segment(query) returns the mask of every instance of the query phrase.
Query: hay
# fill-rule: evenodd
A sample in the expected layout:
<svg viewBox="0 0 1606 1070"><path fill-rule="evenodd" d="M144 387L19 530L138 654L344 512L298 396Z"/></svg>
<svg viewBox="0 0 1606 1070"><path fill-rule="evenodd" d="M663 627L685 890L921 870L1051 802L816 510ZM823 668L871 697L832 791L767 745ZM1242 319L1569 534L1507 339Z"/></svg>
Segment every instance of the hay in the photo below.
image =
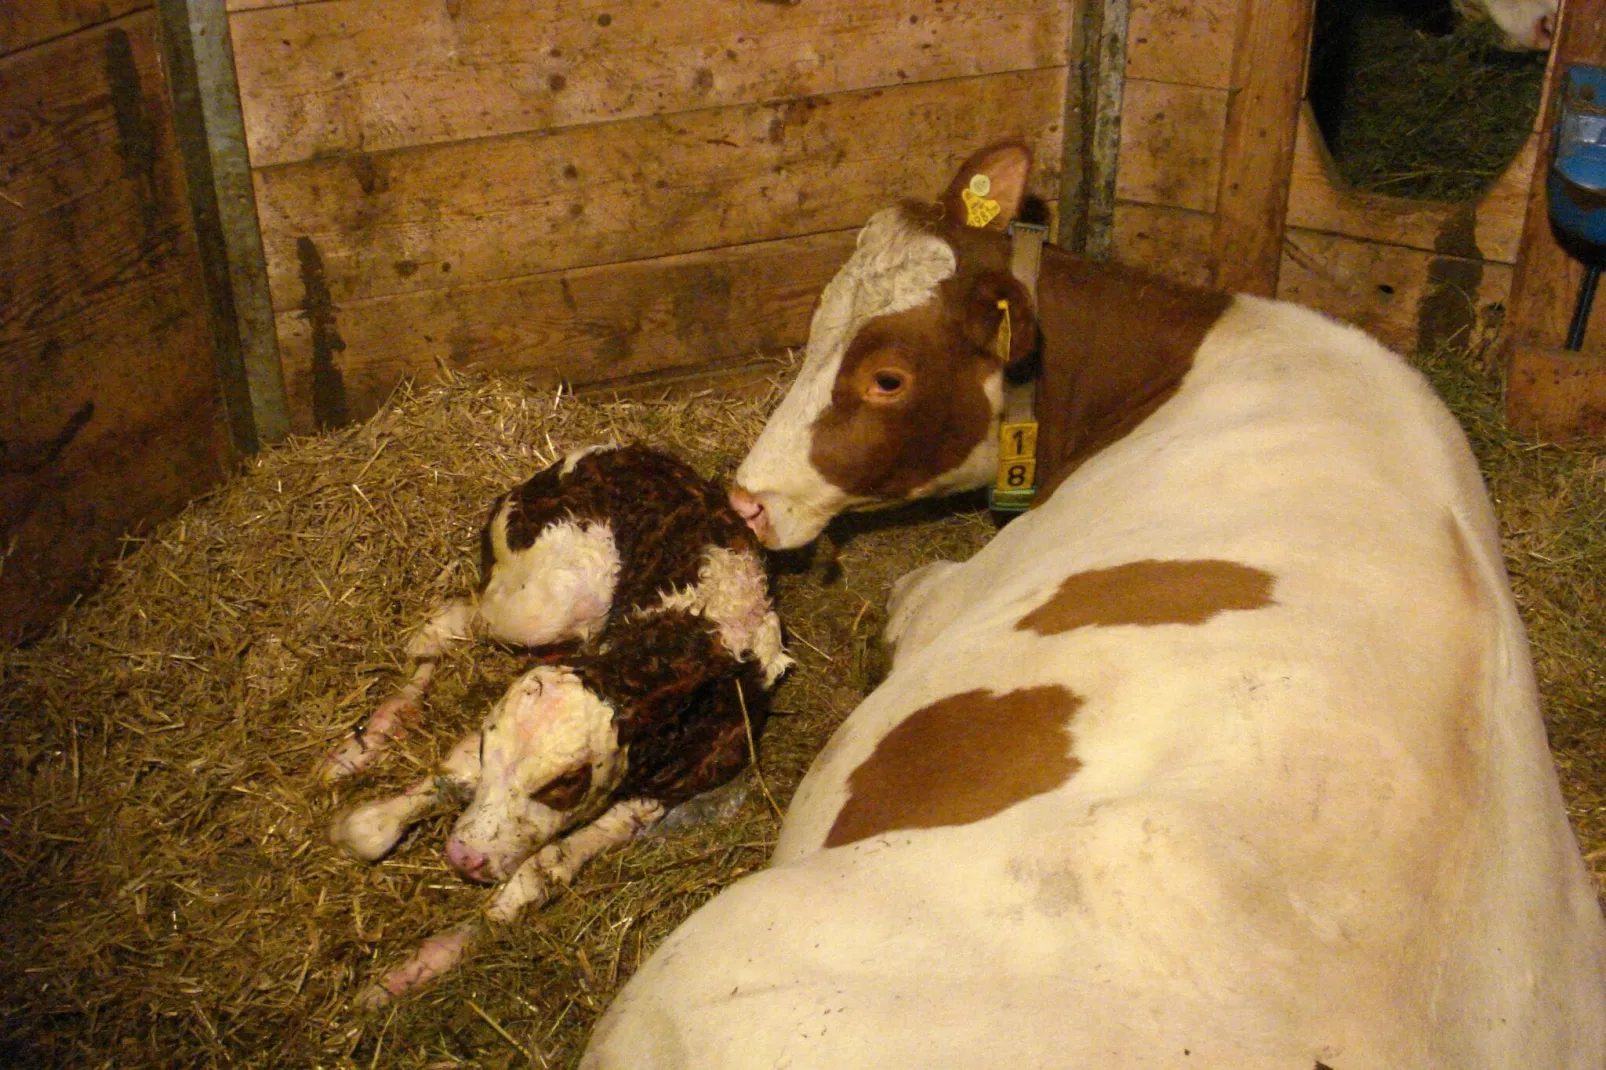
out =
<svg viewBox="0 0 1606 1070"><path fill-rule="evenodd" d="M397 397L371 422L328 436L296 440L265 453L244 474L144 540L131 541L104 588L35 645L0 656L1 892L7 904L0 1051L8 1065L139 1066L570 1066L610 995L672 927L718 890L765 863L777 826L763 793L752 789L729 824L668 833L602 857L564 894L421 994L369 1015L352 1010L352 996L426 937L474 915L487 893L460 882L440 857L449 816L425 822L386 863L370 867L348 860L325 841L337 805L398 788L427 769L518 671L519 658L483 648L445 662L429 699L430 722L396 748L380 775L332 794L312 782L316 761L400 679L402 636L435 602L472 582L476 530L489 499L567 447L635 437L685 454L704 474L727 479L774 397L603 404L525 391L518 384L461 378ZM1606 463L1598 451L1528 447L1500 429L1494 380L1467 354L1444 351L1427 362L1474 433L1506 520L1512 569L1530 623L1573 817L1598 874L1606 874L1606 723L1600 674L1606 623L1600 578L1606 534ZM890 580L923 561L969 555L991 535L991 522L976 508L933 506L897 514L868 514L834 525L829 543L779 558L778 596L800 666L778 689L775 716L760 748L766 785L784 807L811 758L880 671L874 638Z"/></svg>
<svg viewBox="0 0 1606 1070"><path fill-rule="evenodd" d="M517 656L482 648L448 660L436 678L425 728L398 745L379 775L329 793L310 776L325 751L401 680L403 638L435 602L473 583L479 526L491 498L574 445L638 438L683 454L705 475L728 479L774 398L599 403L459 377L438 387L400 394L368 424L267 450L243 475L143 540L130 540L103 589L37 644L0 656L1 894L8 905L0 1051L6 1064L95 1066L250 1065L566 1065L576 1058L591 1023L644 953L700 903L766 859L778 825L762 790L751 790L731 823L667 834L598 860L572 889L422 995L371 1016L352 1011L354 993L430 935L475 915L487 894L450 873L440 856L449 815L425 822L386 863L371 867L348 860L325 840L337 806L398 789L430 767L519 671ZM831 553L787 555L776 587L800 665L781 686L761 749L765 786L783 808L815 752L866 690L886 587L913 559L973 553L991 530L975 513L891 530L889 516L848 527Z"/></svg>
<svg viewBox="0 0 1606 1070"><path fill-rule="evenodd" d="M1497 33L1489 23L1469 23L1442 34L1423 13L1395 0L1321 0L1312 54L1309 96L1340 174L1357 189L1403 197L1455 201L1476 199L1512 160L1535 123L1544 73L1544 53L1509 53L1493 46Z"/></svg>

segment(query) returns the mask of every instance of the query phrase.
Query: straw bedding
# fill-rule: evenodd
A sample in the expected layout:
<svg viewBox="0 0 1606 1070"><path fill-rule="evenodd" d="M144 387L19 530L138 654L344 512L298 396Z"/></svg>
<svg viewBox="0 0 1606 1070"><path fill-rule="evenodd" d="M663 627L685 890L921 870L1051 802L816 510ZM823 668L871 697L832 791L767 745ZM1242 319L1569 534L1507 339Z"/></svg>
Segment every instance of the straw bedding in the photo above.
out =
<svg viewBox="0 0 1606 1070"><path fill-rule="evenodd" d="M611 994L669 929L718 890L764 863L784 805L814 753L876 677L881 606L892 578L929 559L968 556L992 534L991 522L972 503L856 518L811 552L778 558L778 599L799 666L781 686L761 753L762 785L735 796L726 821L662 834L600 858L571 889L421 994L370 1014L354 1010L352 996L426 937L473 916L488 894L451 874L440 857L448 816L425 821L386 863L366 867L329 845L325 828L339 804L397 789L426 771L518 672L519 657L483 647L445 661L429 698L430 721L398 746L377 776L327 792L310 775L325 751L401 679L404 635L435 602L473 584L477 529L490 499L566 449L597 441L640 439L685 455L703 474L726 480L777 396L599 403L523 389L519 384L461 377L417 391L403 390L369 423L265 451L242 475L143 539L130 540L102 590L36 644L0 655L0 895L5 903L0 1060L9 1065L138 1066L570 1066ZM1599 452L1523 445L1498 426L1496 386L1475 353L1455 350L1427 361L1474 435L1504 515L1511 568L1530 624L1572 815L1596 872L1606 874L1605 604L1599 574L1606 556L1606 463Z"/></svg>

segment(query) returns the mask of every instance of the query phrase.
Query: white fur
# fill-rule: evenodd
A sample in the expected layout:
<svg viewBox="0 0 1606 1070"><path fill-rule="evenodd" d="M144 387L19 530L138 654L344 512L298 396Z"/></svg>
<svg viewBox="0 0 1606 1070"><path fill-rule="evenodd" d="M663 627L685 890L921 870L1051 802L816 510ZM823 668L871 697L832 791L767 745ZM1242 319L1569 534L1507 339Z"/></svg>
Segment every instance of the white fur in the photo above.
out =
<svg viewBox="0 0 1606 1070"><path fill-rule="evenodd" d="M766 687L771 686L794 662L783 650L780 623L768 597L767 578L762 562L752 553L711 545L704 554L696 585L663 594L658 604L641 612L685 611L705 616L717 625L723 644L739 661L750 656L757 658L764 671Z"/></svg>
<svg viewBox="0 0 1606 1070"><path fill-rule="evenodd" d="M831 391L846 350L854 336L870 319L910 309L933 299L938 285L955 272L955 258L947 243L910 223L901 209L888 209L874 216L859 235L857 249L823 293L811 325L804 364L791 390L772 416L736 474L736 483L764 505L770 522L770 548L803 546L822 530L832 516L859 501L828 482L808 461L810 426L830 403Z"/></svg>
<svg viewBox="0 0 1606 1070"><path fill-rule="evenodd" d="M529 547L518 551L507 548L507 506L492 521L491 538L496 565L478 604L478 616L490 637L519 645L538 646L572 638L586 640L602 627L609 612L621 565L619 553L607 525L563 520L550 523Z"/></svg>
<svg viewBox="0 0 1606 1070"><path fill-rule="evenodd" d="M801 1065L840 1068L990 1067L1391 1068L1537 1067L1597 1070L1606 1063L1606 936L1595 886L1579 857L1550 761L1521 623L1503 573L1496 528L1475 463L1456 424L1418 374L1361 333L1294 306L1239 297L1206 337L1178 393L1127 436L1096 455L968 562L915 575L900 593L898 654L889 677L844 723L795 793L770 868L727 889L681 926L636 973L599 1026L582 1067L645 1070ZM1067 727L1077 770L1058 785L969 823L889 831L832 849L823 847L864 761L911 715L948 696L1059 686L1081 701ZM1072 575L1148 559L1229 561L1273 576L1271 605L1219 614L1202 624L1090 625L1047 636L1016 625Z"/></svg>
<svg viewBox="0 0 1606 1070"><path fill-rule="evenodd" d="M585 688L578 677L560 667L538 666L519 677L494 707L482 727L481 770L476 794L454 827L452 838L487 856L486 875L505 880L532 851L561 831L568 814L531 800L531 794L564 773L585 763L593 768L593 790L605 790L616 774L618 747L612 707Z"/></svg>

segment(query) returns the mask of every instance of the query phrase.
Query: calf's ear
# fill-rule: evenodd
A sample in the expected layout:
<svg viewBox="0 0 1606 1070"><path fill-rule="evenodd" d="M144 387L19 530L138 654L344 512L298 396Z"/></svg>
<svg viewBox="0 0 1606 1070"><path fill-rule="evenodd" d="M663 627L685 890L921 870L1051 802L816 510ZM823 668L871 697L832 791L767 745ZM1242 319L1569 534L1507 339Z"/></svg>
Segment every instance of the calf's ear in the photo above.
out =
<svg viewBox="0 0 1606 1070"><path fill-rule="evenodd" d="M966 160L940 199L946 218L953 224L1003 230L1018 214L1031 167L1031 153L1023 142L1012 140L995 144L979 151Z"/></svg>

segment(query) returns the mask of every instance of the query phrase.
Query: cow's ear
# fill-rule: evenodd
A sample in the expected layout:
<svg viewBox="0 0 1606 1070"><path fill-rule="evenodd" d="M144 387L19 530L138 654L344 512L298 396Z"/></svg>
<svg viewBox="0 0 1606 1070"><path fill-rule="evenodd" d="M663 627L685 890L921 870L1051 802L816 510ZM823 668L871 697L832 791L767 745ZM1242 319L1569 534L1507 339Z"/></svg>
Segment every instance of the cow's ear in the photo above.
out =
<svg viewBox="0 0 1606 1070"><path fill-rule="evenodd" d="M945 217L954 224L1002 229L1016 217L1025 194L1031 163L1031 153L1024 143L1012 140L993 145L979 151L966 160L941 198Z"/></svg>
<svg viewBox="0 0 1606 1070"><path fill-rule="evenodd" d="M1007 271L984 272L970 281L960 303L960 330L970 342L1007 366L1020 365L1035 353L1038 332L1034 308L1025 287Z"/></svg>

